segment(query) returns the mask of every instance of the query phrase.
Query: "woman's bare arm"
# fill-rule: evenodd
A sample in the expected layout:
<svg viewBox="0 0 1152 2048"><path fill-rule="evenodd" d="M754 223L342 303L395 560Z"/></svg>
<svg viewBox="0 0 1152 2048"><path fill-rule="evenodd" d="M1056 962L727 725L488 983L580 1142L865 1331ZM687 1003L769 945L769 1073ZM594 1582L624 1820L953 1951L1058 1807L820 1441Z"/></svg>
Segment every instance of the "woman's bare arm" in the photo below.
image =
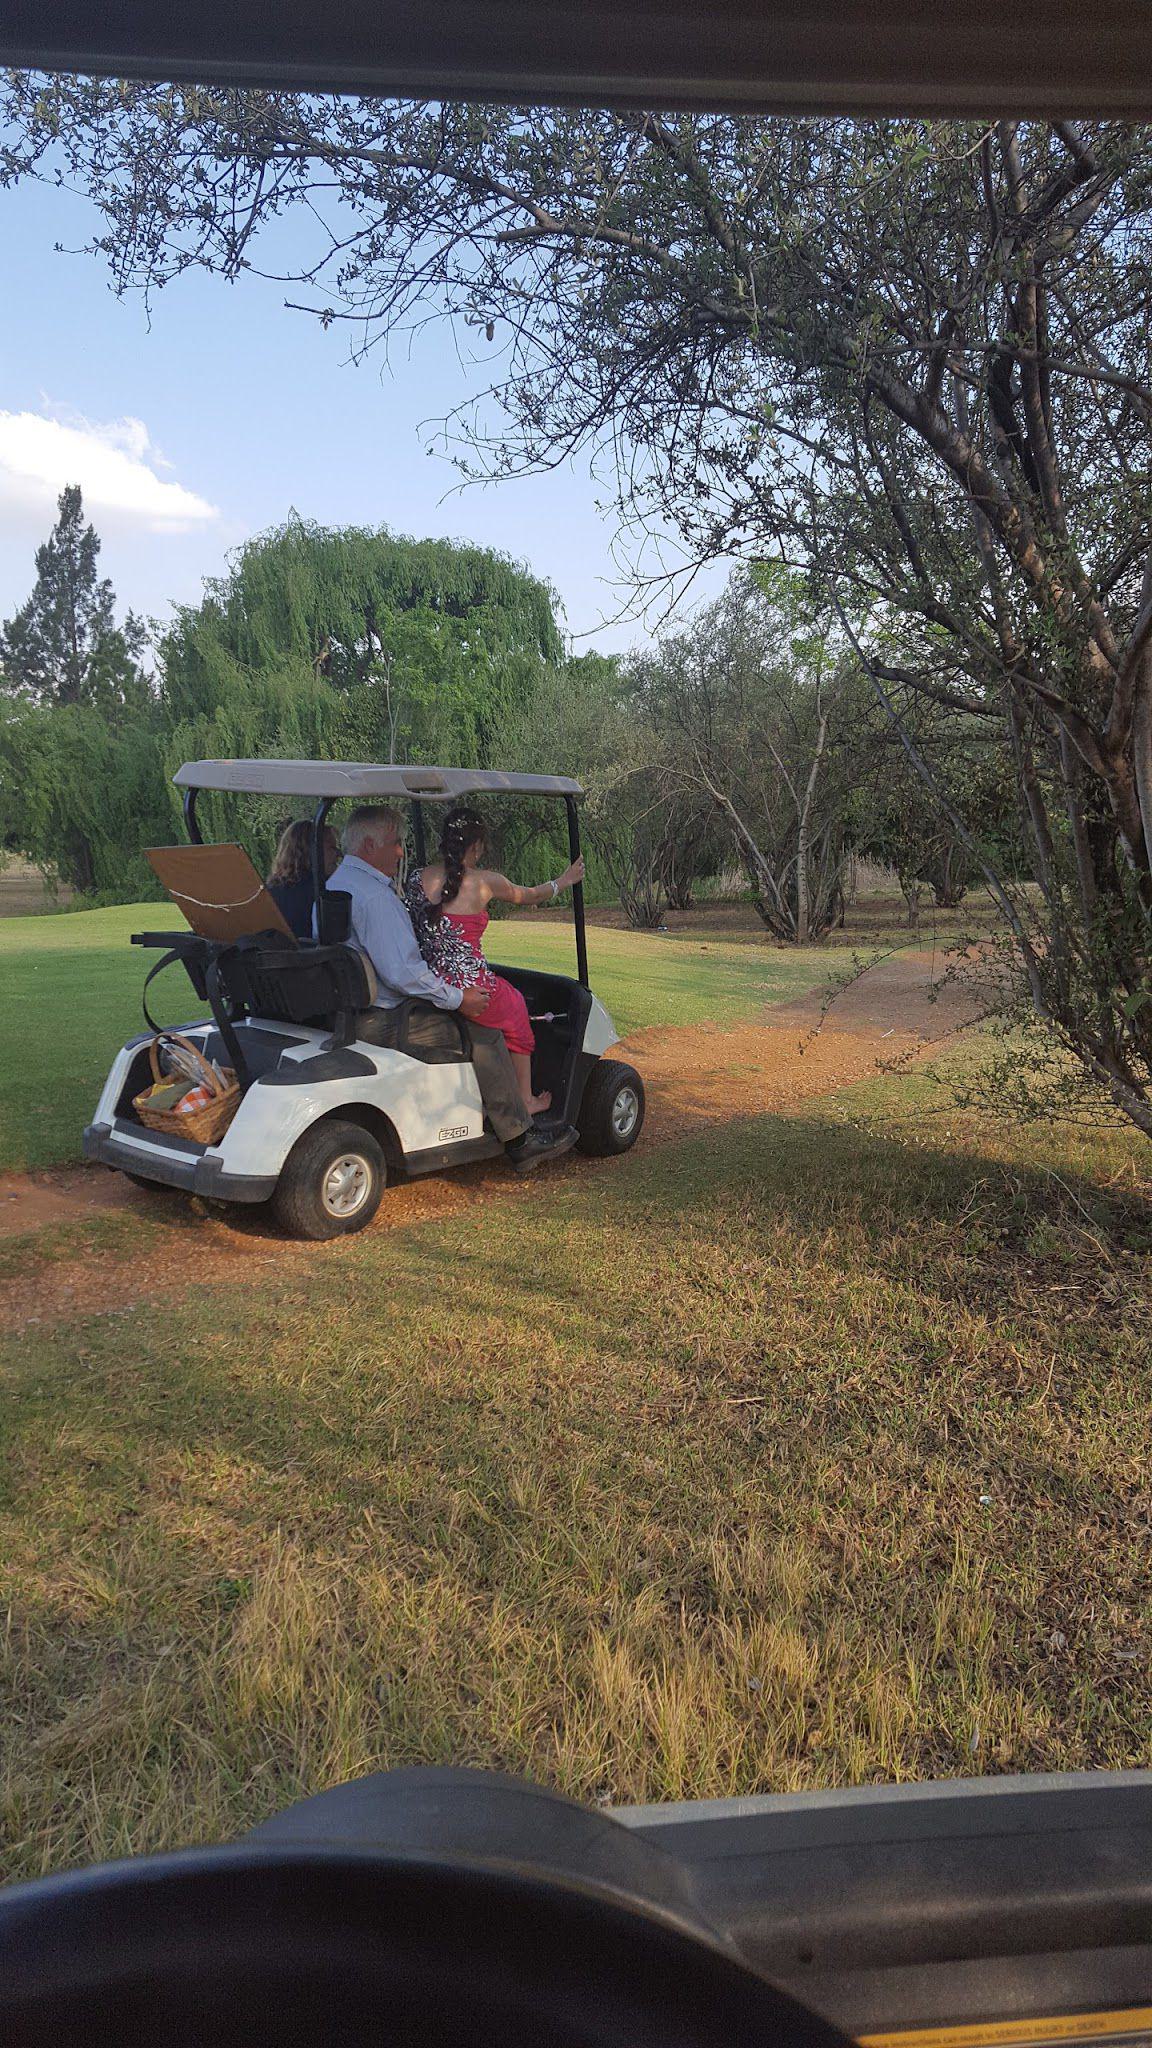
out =
<svg viewBox="0 0 1152 2048"><path fill-rule="evenodd" d="M518 885L497 871L485 871L476 873L486 899L504 902L516 907L536 907L554 902L560 892L583 880L586 865L582 858L566 869L555 880L536 885Z"/></svg>

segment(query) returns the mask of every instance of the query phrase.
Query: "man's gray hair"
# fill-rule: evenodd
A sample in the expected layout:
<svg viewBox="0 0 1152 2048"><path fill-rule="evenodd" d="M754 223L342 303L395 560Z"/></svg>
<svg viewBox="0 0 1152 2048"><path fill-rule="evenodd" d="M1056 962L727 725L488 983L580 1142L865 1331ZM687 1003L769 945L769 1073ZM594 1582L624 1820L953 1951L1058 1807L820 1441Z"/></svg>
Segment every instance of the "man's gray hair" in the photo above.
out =
<svg viewBox="0 0 1152 2048"><path fill-rule="evenodd" d="M403 827L399 812L393 806L366 804L354 807L343 826L342 845L345 855L356 855L366 839L378 836L385 827L392 826L402 837Z"/></svg>

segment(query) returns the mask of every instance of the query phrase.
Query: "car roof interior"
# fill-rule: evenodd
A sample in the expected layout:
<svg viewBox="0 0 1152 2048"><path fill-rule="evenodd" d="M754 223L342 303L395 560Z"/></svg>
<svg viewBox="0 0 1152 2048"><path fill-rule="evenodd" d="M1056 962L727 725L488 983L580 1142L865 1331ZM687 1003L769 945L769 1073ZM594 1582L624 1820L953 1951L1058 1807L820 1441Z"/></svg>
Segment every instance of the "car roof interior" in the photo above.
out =
<svg viewBox="0 0 1152 2048"><path fill-rule="evenodd" d="M208 0L180 9L167 0L8 0L0 18L0 63L11 66L449 98L846 114L1107 114L1143 119L1152 109L1152 9L1147 0L1100 0L1079 9L1059 0L767 0L711 0L708 6L672 0L435 0L333 0Z"/></svg>

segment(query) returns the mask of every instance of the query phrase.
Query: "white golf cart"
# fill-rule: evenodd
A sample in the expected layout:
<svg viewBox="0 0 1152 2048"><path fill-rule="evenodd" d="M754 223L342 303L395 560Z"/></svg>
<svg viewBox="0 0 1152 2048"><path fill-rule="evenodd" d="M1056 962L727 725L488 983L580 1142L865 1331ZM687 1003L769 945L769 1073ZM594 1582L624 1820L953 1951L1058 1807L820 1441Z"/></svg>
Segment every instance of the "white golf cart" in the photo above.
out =
<svg viewBox="0 0 1152 2048"><path fill-rule="evenodd" d="M134 935L132 943L164 951L152 974L178 960L212 1015L178 1028L210 1060L235 1069L243 1097L225 1134L210 1145L144 1127L133 1101L148 1086L151 1031L133 1039L117 1054L84 1142L84 1154L146 1185L166 1185L224 1202L272 1203L279 1222L294 1235L318 1240L359 1230L374 1216L387 1182L497 1155L504 1148L486 1125L465 1033L456 1054L438 1060L357 1039L356 1019L373 1001L371 968L348 941L350 899L326 888L323 852L328 811L340 800L410 805L416 859L426 859L425 809L475 797L555 797L565 803L572 859L579 855L578 784L565 778L466 770L309 761L197 761L178 770L190 847L157 852L153 865L185 863L170 890L194 929ZM553 1095L547 1125L576 1128L578 1145L589 1154L623 1153L636 1141L644 1116L644 1086L633 1066L603 1057L618 1039L611 1018L589 989L582 888L572 890L577 977L499 966L525 996L537 1035L534 1086ZM311 800L316 941L292 939L241 848L205 847L195 815L202 790ZM227 852L243 863L252 886L221 902L212 857ZM395 1045L405 1045L401 1015Z"/></svg>

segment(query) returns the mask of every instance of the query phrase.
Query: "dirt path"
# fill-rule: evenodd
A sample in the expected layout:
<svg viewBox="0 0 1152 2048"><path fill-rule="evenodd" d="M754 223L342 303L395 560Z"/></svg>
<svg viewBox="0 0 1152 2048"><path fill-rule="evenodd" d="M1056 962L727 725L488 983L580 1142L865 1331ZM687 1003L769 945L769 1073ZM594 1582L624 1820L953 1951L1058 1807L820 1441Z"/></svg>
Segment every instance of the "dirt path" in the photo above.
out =
<svg viewBox="0 0 1152 2048"><path fill-rule="evenodd" d="M843 993L822 1020L820 992L765 1009L763 1023L742 1027L652 1027L633 1033L620 1047L644 1075L649 1102L644 1144L668 1142L740 1116L786 1109L871 1075L893 1057L913 1057L972 1018L976 1007L970 995L948 982L933 992L944 963L926 951L904 951L878 964ZM341 1257L344 1243L305 1247L277 1239L263 1215L232 1212L227 1219L179 1196L139 1191L121 1177L100 1169L72 1168L0 1177L0 1242L54 1226L83 1226L102 1210L145 1216L164 1231L164 1242L122 1258L110 1251L70 1257L60 1227L53 1231L54 1256L50 1264L38 1259L0 1276L0 1317L12 1328L75 1314L108 1313L191 1284L233 1280L301 1260ZM517 1182L497 1161L401 1185L390 1191L372 1230L385 1231L477 1208L486 1198L539 1190L548 1174ZM585 1175L613 1170L609 1164L571 1155L560 1171Z"/></svg>

